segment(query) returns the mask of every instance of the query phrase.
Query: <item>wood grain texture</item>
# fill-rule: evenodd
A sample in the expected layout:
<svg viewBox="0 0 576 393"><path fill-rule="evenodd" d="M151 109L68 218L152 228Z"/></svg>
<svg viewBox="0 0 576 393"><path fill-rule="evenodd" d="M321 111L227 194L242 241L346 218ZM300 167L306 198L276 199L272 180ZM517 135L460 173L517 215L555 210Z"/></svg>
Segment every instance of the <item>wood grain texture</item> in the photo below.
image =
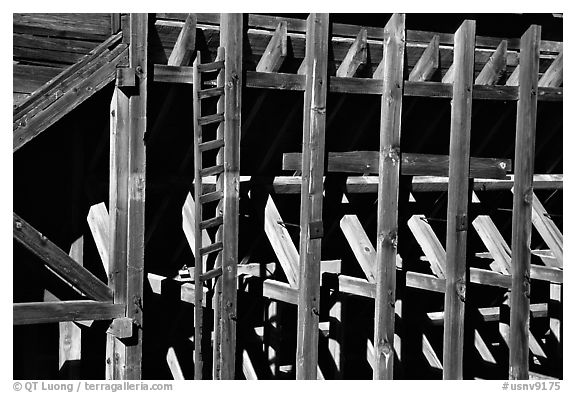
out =
<svg viewBox="0 0 576 393"><path fill-rule="evenodd" d="M328 172L334 172L373 174L378 174L379 151L355 151L353 152L328 152ZM402 175L421 176L447 176L449 167L449 156L425 154L403 153L400 159L400 171ZM506 179L506 172L511 170L511 160L491 158L470 158L470 178L495 179ZM301 153L284 153L282 170L301 170L301 160Z"/></svg>
<svg viewBox="0 0 576 393"><path fill-rule="evenodd" d="M507 48L507 41L503 40L500 44L496 50L485 65L475 80L475 84L480 85L494 85L500 78L504 72L506 68Z"/></svg>
<svg viewBox="0 0 576 393"><path fill-rule="evenodd" d="M306 48L306 88L304 94L304 114L302 167L303 179L301 197L300 220L300 268L299 277L296 364L296 379L316 380L317 376L318 354L318 330L320 299L320 275L321 237L311 238L310 223L321 223L322 219L324 144L325 140L327 88L328 81L327 74L329 22L328 14L310 14L307 21Z"/></svg>
<svg viewBox="0 0 576 393"><path fill-rule="evenodd" d="M374 342L374 362L373 379L393 379L395 355L394 344L396 293L396 265L398 233L398 203L401 149L400 145L401 129L402 98L405 38L405 14L393 14L384 29L383 81L381 105L380 134L380 142L378 166L379 178L377 216L376 267L376 284Z"/></svg>
<svg viewBox="0 0 576 393"><path fill-rule="evenodd" d="M256 67L256 72L277 72L280 68L288 52L287 39L287 31L286 22L280 22L277 27Z"/></svg>
<svg viewBox="0 0 576 393"><path fill-rule="evenodd" d="M439 67L439 36L435 35L430 42L413 68L409 75L408 81L427 81Z"/></svg>
<svg viewBox="0 0 576 393"><path fill-rule="evenodd" d="M112 293L108 287L88 270L77 263L62 250L43 235L28 223L14 213L13 216L13 238L39 258L56 273L78 290L95 300L102 301L108 301L112 300Z"/></svg>
<svg viewBox="0 0 576 393"><path fill-rule="evenodd" d="M529 345L528 341L529 333L530 277L530 264L531 258L530 245L532 224L531 219L532 210L534 157L535 151L538 75L541 27L532 25L521 38L519 74L519 98L517 106L516 136L515 147L515 167L512 231L512 289L510 305L510 336L509 379L528 379L529 359Z"/></svg>
<svg viewBox="0 0 576 393"><path fill-rule="evenodd" d="M85 300L75 301L45 302L17 303L13 303L13 321L14 325L21 325L62 322L67 321L96 320L110 320L124 315L125 306L120 304L115 304L108 302Z"/></svg>
<svg viewBox="0 0 576 393"><path fill-rule="evenodd" d="M443 379L463 379L464 338L464 305L466 294L466 251L468 216L468 184L470 161L470 146L472 107L472 96L475 31L475 21L466 20L455 34L454 55L454 74L450 137L450 147L446 252L446 284L443 353Z"/></svg>

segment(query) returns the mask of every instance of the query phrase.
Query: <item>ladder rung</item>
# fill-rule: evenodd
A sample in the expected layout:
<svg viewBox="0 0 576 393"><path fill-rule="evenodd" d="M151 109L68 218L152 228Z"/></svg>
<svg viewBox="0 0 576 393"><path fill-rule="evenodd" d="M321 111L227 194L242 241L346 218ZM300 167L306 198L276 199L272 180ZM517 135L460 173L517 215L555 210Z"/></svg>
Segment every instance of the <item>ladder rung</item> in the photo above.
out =
<svg viewBox="0 0 576 393"><path fill-rule="evenodd" d="M222 139L218 139L199 144L199 148L200 152L202 152L210 150L218 149L224 146L224 140Z"/></svg>
<svg viewBox="0 0 576 393"><path fill-rule="evenodd" d="M215 166L209 167L201 170L200 175L203 177L213 175L217 175L223 173L224 169L224 166L222 165L217 165Z"/></svg>
<svg viewBox="0 0 576 393"><path fill-rule="evenodd" d="M220 61L210 62L211 63L198 64L197 68L199 72L209 72L218 70L224 68L224 62L225 61L221 60Z"/></svg>
<svg viewBox="0 0 576 393"><path fill-rule="evenodd" d="M224 95L224 87L213 87L215 88L210 88L198 91L198 98L201 99L207 98L211 97Z"/></svg>
<svg viewBox="0 0 576 393"><path fill-rule="evenodd" d="M218 200L222 199L223 195L223 191L219 190L217 191L211 192L200 196L200 203L204 204L207 203Z"/></svg>
<svg viewBox="0 0 576 393"><path fill-rule="evenodd" d="M205 125L213 123L220 122L224 120L224 114L222 113L217 113L215 114L206 116L198 118L198 124L202 126L203 125Z"/></svg>
<svg viewBox="0 0 576 393"><path fill-rule="evenodd" d="M205 229L222 225L223 221L223 217L222 216L218 216L207 220L205 221L201 221L200 224L200 229Z"/></svg>
<svg viewBox="0 0 576 393"><path fill-rule="evenodd" d="M202 256L208 254L219 251L223 249L223 245L222 242L216 242L218 243L214 243L206 247L200 249L200 253Z"/></svg>
<svg viewBox="0 0 576 393"><path fill-rule="evenodd" d="M222 267L218 267L200 275L200 277L201 281L205 281L222 275Z"/></svg>

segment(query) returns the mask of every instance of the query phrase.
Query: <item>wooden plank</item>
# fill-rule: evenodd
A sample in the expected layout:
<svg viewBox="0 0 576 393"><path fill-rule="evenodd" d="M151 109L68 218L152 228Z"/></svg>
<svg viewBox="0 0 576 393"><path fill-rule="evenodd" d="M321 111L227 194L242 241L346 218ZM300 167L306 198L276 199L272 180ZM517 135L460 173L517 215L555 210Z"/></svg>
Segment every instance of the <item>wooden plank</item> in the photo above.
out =
<svg viewBox="0 0 576 393"><path fill-rule="evenodd" d="M348 51L345 57L342 61L336 72L336 77L353 77L360 65L367 62L367 29L361 29L352 45Z"/></svg>
<svg viewBox="0 0 576 393"><path fill-rule="evenodd" d="M298 252L293 242L275 205L271 196L269 196L265 208L265 216L264 229L268 239L274 251L291 287L298 288L299 256Z"/></svg>
<svg viewBox="0 0 576 393"><path fill-rule="evenodd" d="M519 73L519 97L517 111L515 152L515 169L513 211L512 224L512 288L510 308L510 340L509 375L510 379L528 379L529 357L528 343L530 276L530 262L531 254L530 249L532 201L533 192L532 185L534 164L537 102L539 54L541 28L533 24L522 37L521 42Z"/></svg>
<svg viewBox="0 0 576 393"><path fill-rule="evenodd" d="M63 279L75 288L95 300L104 301L108 301L112 300L112 291L88 270L77 263L62 250L24 220L14 213L13 216L13 237L21 244L40 259Z"/></svg>
<svg viewBox="0 0 576 393"><path fill-rule="evenodd" d="M187 65L195 49L196 35L196 14L188 14L188 15L168 60L168 65Z"/></svg>
<svg viewBox="0 0 576 393"><path fill-rule="evenodd" d="M434 35L434 36L417 62L410 73L408 80L411 81L425 81L430 79L430 78L439 67L439 35Z"/></svg>
<svg viewBox="0 0 576 393"><path fill-rule="evenodd" d="M63 322L59 324L59 367L61 375L65 376L72 379L77 379L81 378L81 367L82 341L82 335L81 328L72 322ZM71 246L69 254L71 258L75 260L78 264L83 265L84 249L84 239L82 235Z"/></svg>
<svg viewBox="0 0 576 393"><path fill-rule="evenodd" d="M532 196L532 212L531 217L532 223L544 241L550 249L555 259L554 267L563 268L563 235L549 215L540 201L534 193Z"/></svg>
<svg viewBox="0 0 576 393"><path fill-rule="evenodd" d="M117 47L118 51L114 52L117 55L99 68L93 71L91 75L82 80L73 88L67 91L46 109L37 114L33 118L19 121L13 134L13 151L15 152L27 143L35 138L53 124L101 89L109 83L114 80L116 73L116 67L123 59L126 49L123 47Z"/></svg>
<svg viewBox="0 0 576 393"><path fill-rule="evenodd" d="M328 152L328 172L379 174L378 165L380 153L375 151L354 151L350 152ZM402 175L421 176L448 176L449 156L442 155L403 153L400 159L400 170ZM470 158L470 177L488 179L486 178L506 179L506 172L511 169L511 160L491 158L474 158ZM299 171L301 167L301 153L283 153L283 170L290 170Z"/></svg>
<svg viewBox="0 0 576 393"><path fill-rule="evenodd" d="M308 17L306 40L306 88L304 94L304 114L302 166L303 180L300 215L300 267L299 276L296 366L296 379L308 379L315 380L317 376L318 354L318 324L319 320L321 235L312 235L313 225L322 227L323 172L327 90L328 77L327 72L329 31L329 21L328 14L313 14Z"/></svg>
<svg viewBox="0 0 576 393"><path fill-rule="evenodd" d="M73 301L45 302L13 303L13 325L20 325L51 323L69 321L92 320L110 320L124 315L125 310L125 306L120 304L114 304L109 302L85 300L77 300Z"/></svg>
<svg viewBox="0 0 576 393"><path fill-rule="evenodd" d="M408 221L408 225L411 231L424 253L430 264L431 269L435 276L441 278L445 278L445 269L446 253L442 245L423 215L413 215Z"/></svg>
<svg viewBox="0 0 576 393"><path fill-rule="evenodd" d="M470 142L473 74L474 60L475 22L467 19L454 35L454 71L453 94L450 135L450 149L446 251L446 292L444 306L445 311L443 353L443 379L463 379L464 325L464 308L466 281L466 250L468 211L468 184L470 160Z"/></svg>
<svg viewBox="0 0 576 393"><path fill-rule="evenodd" d="M502 75L506 68L507 50L507 41L503 40L483 68L479 75L476 77L475 84L480 85L492 85L496 84Z"/></svg>
<svg viewBox="0 0 576 393"><path fill-rule="evenodd" d="M196 304L195 299L195 284L190 282L185 282L181 280L170 279L166 277L152 273L148 273L147 278L153 293L167 297L170 295L177 293L178 295L177 300L192 304ZM206 307L206 297L208 292L208 288L202 287L203 296L202 297L202 305Z"/></svg>
<svg viewBox="0 0 576 393"><path fill-rule="evenodd" d="M491 218L485 215L479 215L473 222L473 226L494 260L498 267L498 272L509 275L512 270L511 265L511 252L510 248L498 230Z"/></svg>
<svg viewBox="0 0 576 393"><path fill-rule="evenodd" d="M166 361L171 373L174 380L185 380L181 367L174 349L173 347L169 347L166 356Z"/></svg>
<svg viewBox="0 0 576 393"><path fill-rule="evenodd" d="M110 23L109 14L98 13L13 13L13 31L20 33L52 36L55 37L76 38L86 40L102 40L106 38L110 35Z"/></svg>
<svg viewBox="0 0 576 393"><path fill-rule="evenodd" d="M110 218L104 202L99 203L99 204L91 206L87 217L87 221L95 243L103 265L105 271L108 277L110 271L109 266L110 225Z"/></svg>
<svg viewBox="0 0 576 393"><path fill-rule="evenodd" d="M287 39L287 26L285 21L281 21L278 25L256 67L256 72L277 72L280 68L288 52Z"/></svg>
<svg viewBox="0 0 576 393"><path fill-rule="evenodd" d="M375 355L373 379L393 379L395 315L396 293L396 267L398 224L398 201L400 170L400 139L402 104L402 89L404 62L405 14L394 14L384 28L383 85L381 105L379 166L376 257L376 278L377 288L375 302L374 349Z"/></svg>
<svg viewBox="0 0 576 393"><path fill-rule="evenodd" d="M538 85L540 87L559 87L563 82L563 51L561 51L553 62L539 80Z"/></svg>

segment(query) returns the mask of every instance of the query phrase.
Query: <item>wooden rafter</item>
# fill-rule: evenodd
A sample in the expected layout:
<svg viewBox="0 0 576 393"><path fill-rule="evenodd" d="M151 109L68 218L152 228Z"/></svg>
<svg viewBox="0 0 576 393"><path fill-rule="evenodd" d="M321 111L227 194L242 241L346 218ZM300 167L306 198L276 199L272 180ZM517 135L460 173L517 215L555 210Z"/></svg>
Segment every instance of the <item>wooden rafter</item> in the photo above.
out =
<svg viewBox="0 0 576 393"><path fill-rule="evenodd" d="M538 85L540 87L559 87L563 82L563 51L558 54L558 55L553 62L539 80Z"/></svg>
<svg viewBox="0 0 576 393"><path fill-rule="evenodd" d="M71 285L83 293L95 300L102 301L108 301L112 300L112 293L110 289L88 270L77 263L62 250L20 217L14 213L13 216L13 235L16 240L39 258L56 273Z"/></svg>
<svg viewBox="0 0 576 393"><path fill-rule="evenodd" d="M256 71L261 72L277 72L280 68L287 54L287 25L285 21L281 21L278 25L268 44L264 53L257 64Z"/></svg>
<svg viewBox="0 0 576 393"><path fill-rule="evenodd" d="M110 224L109 215L104 202L99 203L99 204L91 206L87 217L87 221L90 229L99 254L105 271L108 277L109 271L109 255L110 233Z"/></svg>
<svg viewBox="0 0 576 393"><path fill-rule="evenodd" d="M541 27L532 25L522 37L521 41L519 75L519 98L517 106L517 121L516 126L514 195L513 204L512 231L512 289L510 307L510 340L509 373L510 379L528 379L529 358L528 327L529 319L530 263L531 253L529 245L532 225L531 220L533 191L532 187L535 145L538 81L538 71Z"/></svg>
<svg viewBox="0 0 576 393"><path fill-rule="evenodd" d="M438 68L439 64L439 36L435 35L430 42L413 68L409 75L408 81L425 81L430 79L430 78Z"/></svg>
<svg viewBox="0 0 576 393"><path fill-rule="evenodd" d="M367 29L361 29L352 45L349 49L344 59L343 59L336 72L336 76L341 77L353 77L360 65L366 62L367 56Z"/></svg>
<svg viewBox="0 0 576 393"><path fill-rule="evenodd" d="M499 80L506 68L507 54L507 41L503 40L484 66L478 76L476 77L475 84L480 85L494 85Z"/></svg>

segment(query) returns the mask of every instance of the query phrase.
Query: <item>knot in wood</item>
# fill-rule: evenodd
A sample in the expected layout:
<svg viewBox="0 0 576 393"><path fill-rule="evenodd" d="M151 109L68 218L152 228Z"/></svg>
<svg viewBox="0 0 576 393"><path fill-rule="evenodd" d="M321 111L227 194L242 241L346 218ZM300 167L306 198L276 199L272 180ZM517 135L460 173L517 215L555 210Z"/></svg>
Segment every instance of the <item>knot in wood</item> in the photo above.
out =
<svg viewBox="0 0 576 393"><path fill-rule="evenodd" d="M138 65L135 70L137 74L141 74L139 75L143 74L143 70L142 66Z"/></svg>
<svg viewBox="0 0 576 393"><path fill-rule="evenodd" d="M533 196L532 192L531 191L527 191L524 195L523 199L526 204L532 204Z"/></svg>
<svg viewBox="0 0 576 393"><path fill-rule="evenodd" d="M499 163L499 167L504 170L505 170L507 166L506 164L507 163L503 161Z"/></svg>
<svg viewBox="0 0 576 393"><path fill-rule="evenodd" d="M395 231L391 231L386 235L385 239L389 245L396 249L397 247L397 232Z"/></svg>
<svg viewBox="0 0 576 393"><path fill-rule="evenodd" d="M465 302L466 292L466 285L465 280L462 279L458 279L456 283L456 293L461 302Z"/></svg>
<svg viewBox="0 0 576 393"><path fill-rule="evenodd" d="M326 112L326 108L324 107L312 107L311 109L312 111L317 113L320 114L325 114Z"/></svg>
<svg viewBox="0 0 576 393"><path fill-rule="evenodd" d="M385 161L390 161L394 164L398 163L400 160L400 148L396 146L388 146L384 148L383 152Z"/></svg>
<svg viewBox="0 0 576 393"><path fill-rule="evenodd" d="M314 307L313 307L311 311L312 311L312 313L318 316L320 315L318 309Z"/></svg>
<svg viewBox="0 0 576 393"><path fill-rule="evenodd" d="M528 298L529 300L530 297L531 287L529 274L527 273L524 274L523 287L523 292L527 299Z"/></svg>
<svg viewBox="0 0 576 393"><path fill-rule="evenodd" d="M389 342L385 340L381 340L379 347L381 353L386 356L390 355L392 351L392 347Z"/></svg>
<svg viewBox="0 0 576 393"><path fill-rule="evenodd" d="M457 214L456 217L456 231L458 232L467 231L467 230L468 223L467 214L463 213L461 214Z"/></svg>
<svg viewBox="0 0 576 393"><path fill-rule="evenodd" d="M17 220L15 225L17 230L21 230L22 228L22 223L18 221Z"/></svg>

